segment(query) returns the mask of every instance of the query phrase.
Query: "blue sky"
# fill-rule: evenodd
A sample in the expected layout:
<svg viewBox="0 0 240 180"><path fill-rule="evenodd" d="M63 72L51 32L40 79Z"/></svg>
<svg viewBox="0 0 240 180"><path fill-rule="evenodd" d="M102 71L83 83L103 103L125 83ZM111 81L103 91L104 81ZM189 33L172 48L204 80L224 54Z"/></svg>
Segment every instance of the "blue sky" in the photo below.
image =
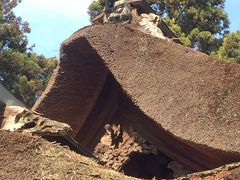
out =
<svg viewBox="0 0 240 180"><path fill-rule="evenodd" d="M35 44L34 52L38 54L42 54L48 57L59 56L59 49L62 42L69 37L72 33L76 31L80 28L90 24L89 17L87 13L87 9L88 5L93 1L91 0L22 0L15 10L16 15L21 16L24 20L29 22L32 31L28 36L29 41L29 45ZM226 0L226 10L229 16L231 23L230 30L235 31L240 28L240 0Z"/></svg>
<svg viewBox="0 0 240 180"><path fill-rule="evenodd" d="M59 49L62 42L66 39L73 33L82 27L90 24L89 17L87 13L87 9L88 5L93 1L91 0L23 0L15 9L15 14L22 17L24 20L29 22L31 30L31 32L28 36L29 41L29 45L35 44L34 52L38 54L42 54L48 57L56 56L57 58L59 55Z"/></svg>
<svg viewBox="0 0 240 180"><path fill-rule="evenodd" d="M227 11L228 15L229 18L231 23L230 26L230 31L233 32L239 29L240 29L240 1L238 0L226 0L226 4L225 9Z"/></svg>

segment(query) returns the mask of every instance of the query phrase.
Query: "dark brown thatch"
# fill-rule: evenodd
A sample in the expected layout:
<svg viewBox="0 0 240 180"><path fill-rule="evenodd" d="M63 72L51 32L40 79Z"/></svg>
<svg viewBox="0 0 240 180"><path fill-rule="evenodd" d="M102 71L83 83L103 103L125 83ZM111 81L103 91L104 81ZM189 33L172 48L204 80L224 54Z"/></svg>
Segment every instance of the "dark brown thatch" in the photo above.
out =
<svg viewBox="0 0 240 180"><path fill-rule="evenodd" d="M49 86L34 108L49 117L55 119L59 119L70 124L74 130L73 136L92 151L101 136L105 124L117 119L124 124L129 124L135 129L146 139L167 155L176 160L195 170L209 169L226 163L240 160L240 126L239 122L240 94L240 65L228 63L213 59L207 55L168 41L158 39L135 30L130 26L115 25L98 25L85 28L74 34L62 44L60 64Z"/></svg>

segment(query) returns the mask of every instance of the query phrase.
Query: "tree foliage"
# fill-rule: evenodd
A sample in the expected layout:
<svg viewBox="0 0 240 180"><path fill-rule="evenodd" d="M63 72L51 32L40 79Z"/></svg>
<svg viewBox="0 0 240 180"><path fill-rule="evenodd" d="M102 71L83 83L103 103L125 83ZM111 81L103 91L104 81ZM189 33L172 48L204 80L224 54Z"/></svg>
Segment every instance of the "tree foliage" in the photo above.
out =
<svg viewBox="0 0 240 180"><path fill-rule="evenodd" d="M19 1L15 0L1 0L0 7L0 47L1 51L10 48L17 50L21 52L26 52L27 48L28 42L26 35L26 33L30 33L30 30L29 25L27 22L23 22L21 17L16 17L13 11L13 8L17 6Z"/></svg>
<svg viewBox="0 0 240 180"><path fill-rule="evenodd" d="M56 58L48 59L43 56L39 56L33 53L29 54L23 53L10 49L9 49L2 53L0 59L1 59L0 64L0 75L3 80L3 84L18 98L31 107L36 100L36 96L40 95L45 88L50 77L57 64Z"/></svg>
<svg viewBox="0 0 240 180"><path fill-rule="evenodd" d="M181 38L187 42L183 44L190 46L203 52L210 53L218 49L221 43L224 34L228 33L229 22L227 14L224 9L225 0L214 0L216 1L203 0L150 0L151 3L173 31ZM187 43L192 42L189 44Z"/></svg>
<svg viewBox="0 0 240 180"><path fill-rule="evenodd" d="M219 58L221 58L227 61L240 63L240 30L237 31L229 34L227 34L224 38L223 43L219 50L217 51L216 56Z"/></svg>
<svg viewBox="0 0 240 180"><path fill-rule="evenodd" d="M20 1L16 0L1 0L0 3L0 80L3 85L9 90L18 98L24 102L29 107L33 105L35 101L37 96L44 90L47 83L53 71L57 64L57 60L53 58L48 59L43 56L39 56L32 52L28 45L27 35L30 31L29 24L22 21L21 17L16 17L13 12L13 8L17 6Z"/></svg>

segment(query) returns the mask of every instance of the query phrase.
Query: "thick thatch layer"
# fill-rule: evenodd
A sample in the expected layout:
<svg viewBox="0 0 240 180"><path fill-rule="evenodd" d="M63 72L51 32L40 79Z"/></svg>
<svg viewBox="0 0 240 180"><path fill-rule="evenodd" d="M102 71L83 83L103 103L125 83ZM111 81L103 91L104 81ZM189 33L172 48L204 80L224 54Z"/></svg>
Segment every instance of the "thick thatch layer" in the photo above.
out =
<svg viewBox="0 0 240 180"><path fill-rule="evenodd" d="M64 179L120 179L134 179L108 169L105 169L92 160L88 158L79 155L59 145L48 142L47 141L36 136L25 135L18 133L12 133L5 131L0 131L0 158L1 162L0 167L0 175L1 179L16 180L49 179L61 180Z"/></svg>
<svg viewBox="0 0 240 180"><path fill-rule="evenodd" d="M47 89L33 108L54 119L59 119L72 125L75 137L90 149L98 142L103 125L117 117L121 122L128 123L146 139L170 157L179 161L195 170L211 168L226 163L240 160L240 113L240 65L227 63L222 61L215 60L204 54L168 41L155 38L137 31L130 26L114 25L107 24L88 27L77 32L62 44L60 64Z"/></svg>

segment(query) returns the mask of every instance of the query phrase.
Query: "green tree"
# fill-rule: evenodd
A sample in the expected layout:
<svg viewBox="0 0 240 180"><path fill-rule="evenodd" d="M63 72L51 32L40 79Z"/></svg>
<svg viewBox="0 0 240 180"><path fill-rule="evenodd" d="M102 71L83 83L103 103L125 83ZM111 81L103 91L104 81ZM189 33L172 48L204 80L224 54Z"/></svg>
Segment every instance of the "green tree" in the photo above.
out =
<svg viewBox="0 0 240 180"><path fill-rule="evenodd" d="M18 98L24 102L27 106L31 107L34 103L36 99L36 96L40 95L45 88L48 81L51 75L57 64L57 60L53 58L48 59L43 56L39 56L32 52L28 46L27 34L30 33L30 29L28 23L22 21L21 17L16 17L13 12L13 8L17 6L20 1L16 0L1 0L0 3L0 80L3 85L9 90Z"/></svg>
<svg viewBox="0 0 240 180"><path fill-rule="evenodd" d="M54 69L56 68L58 61L54 58L49 59L43 56L39 56L33 53L23 53L10 49L9 49L1 53L0 60L0 76L3 80L2 82L6 88L10 90L16 97L25 103L29 107L33 105L36 99L36 97L40 95L44 90Z"/></svg>
<svg viewBox="0 0 240 180"><path fill-rule="evenodd" d="M218 50L219 47L222 41L222 37L228 32L229 22L227 14L224 10L225 0L217 0L213 1L205 0L150 0L151 3L159 13L166 21L169 26L176 34L180 34L180 39L188 39L190 43L189 46L210 54L212 52ZM174 26L178 26L178 30L176 33ZM187 45L187 43L183 43Z"/></svg>
<svg viewBox="0 0 240 180"><path fill-rule="evenodd" d="M237 31L226 35L225 35L222 46L220 48L215 55L219 58L221 58L227 61L231 62L235 62L240 63L240 30Z"/></svg>
<svg viewBox="0 0 240 180"><path fill-rule="evenodd" d="M11 48L17 50L21 52L26 52L27 48L28 42L26 35L26 34L31 32L30 31L29 25L27 22L23 22L21 17L16 17L13 11L13 8L17 6L20 1L14 0L1 0L0 5L0 50L2 51L6 49Z"/></svg>

